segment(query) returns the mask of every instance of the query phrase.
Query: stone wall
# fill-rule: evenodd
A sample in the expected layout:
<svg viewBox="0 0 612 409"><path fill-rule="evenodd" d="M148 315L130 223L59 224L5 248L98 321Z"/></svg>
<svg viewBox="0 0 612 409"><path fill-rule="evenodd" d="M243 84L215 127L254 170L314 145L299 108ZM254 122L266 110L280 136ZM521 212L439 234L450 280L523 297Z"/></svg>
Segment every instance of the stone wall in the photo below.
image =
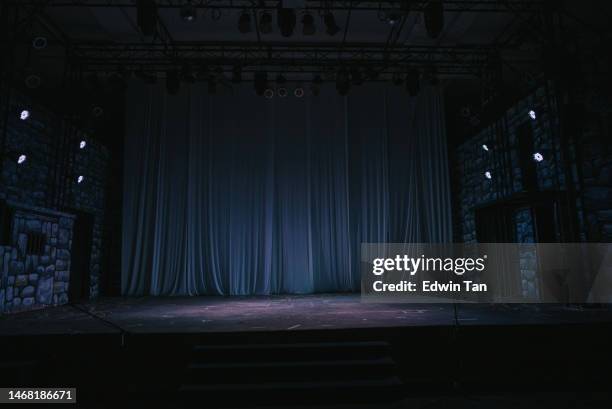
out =
<svg viewBox="0 0 612 409"><path fill-rule="evenodd" d="M560 148L554 131L558 126L556 104L547 87L542 87L509 109L496 121L457 147L452 154L453 195L456 219L455 242L476 242L475 208L508 198L524 190L523 182L519 162L518 129L525 124L533 129L534 151L543 154L544 160L536 163L538 189L542 191L560 189L565 184L565 177L560 165ZM516 242L531 242L533 238L533 227L530 217L526 217L524 212L517 211L515 218L517 225ZM534 120L529 113L533 110L537 116ZM486 172L490 172L491 179L486 177Z"/></svg>
<svg viewBox="0 0 612 409"><path fill-rule="evenodd" d="M11 246L0 246L0 259L2 263L0 267L0 311L11 312L62 304L68 302L68 294L70 274L70 265L74 217L70 215L39 208L26 207L13 203L8 203L14 215L11 225ZM44 242L39 252L33 252L28 247L28 238L31 233L42 235Z"/></svg>
<svg viewBox="0 0 612 409"><path fill-rule="evenodd" d="M8 109L8 122L0 175L0 200L11 202L21 209L24 218L36 218L45 212L62 212L68 216L78 210L93 215L94 223L90 270L90 297L99 295L100 277L103 273L102 262L105 232L105 205L110 155L108 149L70 121L18 92L13 92ZM31 288L19 286L19 296L13 291L12 298L18 296L22 305L20 309L26 308L23 302L30 306L61 304L67 301L67 292L69 269L61 269L54 278L54 292L50 303L38 302L36 298L22 296L21 291L28 295ZM8 248L12 258L15 243L2 242L5 258ZM55 266L61 265L70 247L61 251L62 258L57 258L57 247L55 255ZM28 271L28 282L43 278L32 271ZM20 120L21 110L28 110L31 116L26 120ZM26 263L26 259L20 256L18 250L16 263ZM20 164L17 159L22 155L26 155L26 160ZM61 238L54 238L53 223L49 241ZM4 129L3 118L0 118L0 130ZM28 214L26 209L39 209ZM85 147L80 147L80 141L85 141ZM66 223L71 218L67 216L62 223ZM79 175L84 178L78 183ZM5 293L7 303L9 293ZM39 283L43 288L46 283Z"/></svg>

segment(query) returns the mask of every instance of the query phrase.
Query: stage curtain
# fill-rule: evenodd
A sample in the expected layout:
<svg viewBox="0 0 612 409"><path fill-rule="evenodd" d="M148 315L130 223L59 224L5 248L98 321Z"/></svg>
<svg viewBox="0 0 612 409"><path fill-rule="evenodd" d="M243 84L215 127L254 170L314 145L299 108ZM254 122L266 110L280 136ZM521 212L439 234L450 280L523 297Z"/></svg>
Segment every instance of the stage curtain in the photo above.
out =
<svg viewBox="0 0 612 409"><path fill-rule="evenodd" d="M128 84L124 164L122 290L125 295L230 295L358 291L361 242L452 242L449 181L442 101L439 89L426 87L417 98L410 98L400 87L354 86L348 97L338 96L333 86L323 88L319 97L265 99L255 96L251 86L243 85L231 91L223 89L220 95L208 95L205 83L183 87L177 96L168 96L162 84L152 86L136 82Z"/></svg>

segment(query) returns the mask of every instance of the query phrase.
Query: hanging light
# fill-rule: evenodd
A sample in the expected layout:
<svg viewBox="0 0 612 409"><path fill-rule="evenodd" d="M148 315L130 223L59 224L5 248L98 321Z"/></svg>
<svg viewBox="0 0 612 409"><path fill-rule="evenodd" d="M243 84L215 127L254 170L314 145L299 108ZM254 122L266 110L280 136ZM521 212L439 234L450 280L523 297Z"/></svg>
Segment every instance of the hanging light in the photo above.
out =
<svg viewBox="0 0 612 409"><path fill-rule="evenodd" d="M240 33L245 34L251 32L251 20L250 15L247 11L243 11L239 17L238 28L240 32Z"/></svg>
<svg viewBox="0 0 612 409"><path fill-rule="evenodd" d="M302 17L303 31L303 35L314 35L316 31L314 20L314 18L311 14L307 13Z"/></svg>
<svg viewBox="0 0 612 409"><path fill-rule="evenodd" d="M190 23L195 21L197 17L197 13L195 8L191 3L191 1L187 1L187 3L181 8L180 13L180 17L181 17L183 21Z"/></svg>
<svg viewBox="0 0 612 409"><path fill-rule="evenodd" d="M268 34L272 32L272 18L271 14L267 11L265 11L261 14L259 22L259 29L262 34Z"/></svg>
<svg viewBox="0 0 612 409"><path fill-rule="evenodd" d="M282 37L288 37L292 36L296 25L297 18L294 9L288 8L279 8L277 13L278 23L281 33Z"/></svg>
<svg viewBox="0 0 612 409"><path fill-rule="evenodd" d="M329 12L324 15L324 23L326 27L326 33L331 36L333 36L337 34L340 30L340 29L336 23L334 15L330 12Z"/></svg>

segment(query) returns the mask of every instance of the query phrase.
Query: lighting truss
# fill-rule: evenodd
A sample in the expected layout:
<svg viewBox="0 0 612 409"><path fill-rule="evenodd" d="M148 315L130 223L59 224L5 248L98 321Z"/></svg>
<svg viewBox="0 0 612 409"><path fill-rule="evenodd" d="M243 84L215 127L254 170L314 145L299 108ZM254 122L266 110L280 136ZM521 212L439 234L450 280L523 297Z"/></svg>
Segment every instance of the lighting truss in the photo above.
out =
<svg viewBox="0 0 612 409"><path fill-rule="evenodd" d="M167 44L155 43L150 44L136 43L107 43L73 44L71 48L72 57L78 61L81 71L112 71L120 67L125 70L138 71L163 72L171 68L177 68L187 63L195 67L214 67L221 72L232 72L235 66L240 66L243 73L251 73L264 69L270 72L307 73L318 73L336 70L339 67L373 70L380 74L404 73L413 68L424 69L435 67L437 74L441 76L462 76L473 77L481 74L492 54L500 51L496 48L481 46L436 46L398 45L391 47L384 44L362 43L290 43L226 42L222 43L202 42L174 42L170 48Z"/></svg>
<svg viewBox="0 0 612 409"><path fill-rule="evenodd" d="M471 11L497 13L505 13L511 11L515 13L532 13L544 10L546 1L540 0L531 1L527 0L444 0L444 10L451 12ZM395 10L401 7L402 0L373 1L323 0L305 0L306 8L310 10L371 10L376 11ZM278 5L278 0L263 0L259 1L247 0L192 0L191 4L196 8L236 9L240 10L249 9L275 9ZM136 3L131 0L47 0L46 7L136 7ZM181 8L185 2L173 0L157 0L157 9L176 8ZM430 0L413 0L409 2L411 11L422 11ZM11 2L23 5L34 5L39 4L40 0L24 0L16 1Z"/></svg>

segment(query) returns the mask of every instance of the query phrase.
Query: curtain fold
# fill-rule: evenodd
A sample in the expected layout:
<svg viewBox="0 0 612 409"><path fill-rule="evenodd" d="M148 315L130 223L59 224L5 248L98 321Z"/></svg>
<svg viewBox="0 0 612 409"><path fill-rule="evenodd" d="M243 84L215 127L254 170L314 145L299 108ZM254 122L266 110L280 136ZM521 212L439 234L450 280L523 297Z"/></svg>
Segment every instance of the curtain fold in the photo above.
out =
<svg viewBox="0 0 612 409"><path fill-rule="evenodd" d="M134 82L129 85L124 158L123 238L122 257L122 290L125 295L233 295L354 291L359 288L360 245L366 242L450 242L452 238L449 181L442 97L438 88L426 88L418 98L411 98L395 87L355 87L347 98L338 96L333 88L323 88L319 97L265 99L255 96L250 87L235 89L234 94L209 96L203 84L196 84L170 97L161 86L149 86Z"/></svg>

